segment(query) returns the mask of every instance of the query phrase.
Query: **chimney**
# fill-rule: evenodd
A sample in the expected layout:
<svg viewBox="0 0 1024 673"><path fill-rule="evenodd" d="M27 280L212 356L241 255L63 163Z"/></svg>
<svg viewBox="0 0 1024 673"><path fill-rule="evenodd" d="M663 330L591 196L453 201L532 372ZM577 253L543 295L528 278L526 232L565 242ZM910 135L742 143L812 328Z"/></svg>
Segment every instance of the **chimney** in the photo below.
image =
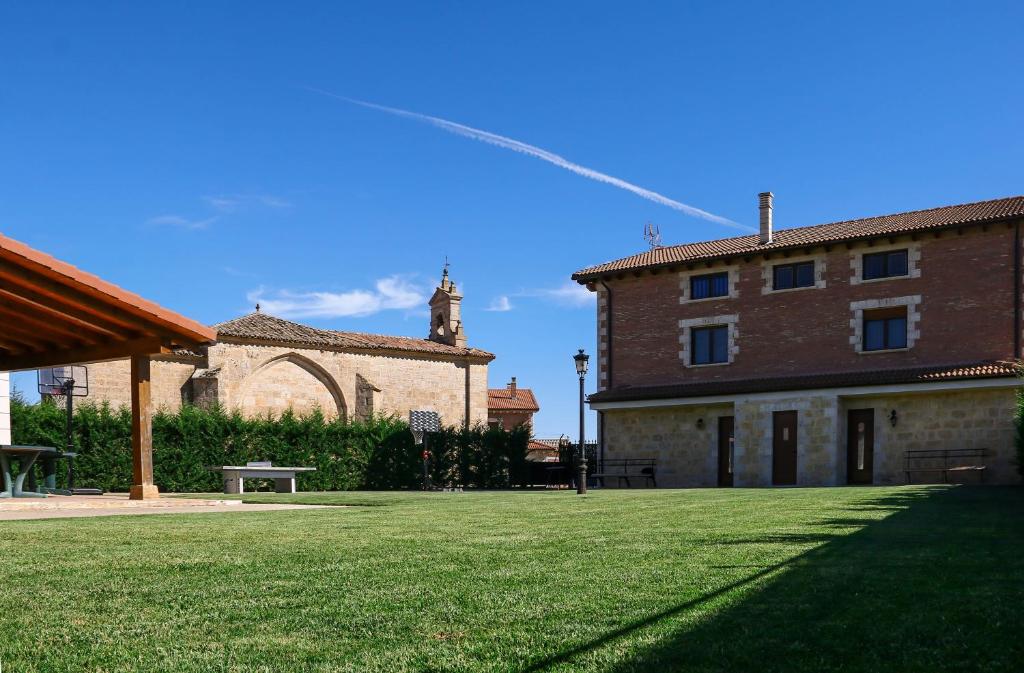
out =
<svg viewBox="0 0 1024 673"><path fill-rule="evenodd" d="M759 241L761 245L771 243L773 239L773 194L770 192L763 192L759 194L760 228L760 232Z"/></svg>
<svg viewBox="0 0 1024 673"><path fill-rule="evenodd" d="M516 377L512 377L510 382L507 387L511 392L514 397L517 389L517 382Z"/></svg>

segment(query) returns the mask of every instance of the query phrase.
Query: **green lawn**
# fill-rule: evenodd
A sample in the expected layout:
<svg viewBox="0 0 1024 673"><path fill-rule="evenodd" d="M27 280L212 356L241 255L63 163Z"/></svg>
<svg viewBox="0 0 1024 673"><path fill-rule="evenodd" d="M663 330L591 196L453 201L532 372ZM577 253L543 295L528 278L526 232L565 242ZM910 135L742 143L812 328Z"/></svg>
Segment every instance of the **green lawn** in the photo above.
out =
<svg viewBox="0 0 1024 673"><path fill-rule="evenodd" d="M1024 488L908 487L815 489L597 491L583 499L566 492L431 494L358 493L249 496L252 500L351 504L322 510L1 522L0 546L4 577L0 595L0 663L4 672L37 671L829 671L1021 670L1024 655Z"/></svg>

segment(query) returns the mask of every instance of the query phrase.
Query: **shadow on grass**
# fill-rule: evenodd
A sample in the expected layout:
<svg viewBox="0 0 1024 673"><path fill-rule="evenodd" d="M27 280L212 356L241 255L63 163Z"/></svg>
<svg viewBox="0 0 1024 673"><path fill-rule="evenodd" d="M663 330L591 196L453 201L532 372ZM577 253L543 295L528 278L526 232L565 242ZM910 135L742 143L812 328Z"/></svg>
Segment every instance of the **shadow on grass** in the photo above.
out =
<svg viewBox="0 0 1024 673"><path fill-rule="evenodd" d="M864 508L890 508L895 512L880 521L855 518L821 521L822 525L865 526L854 533L836 535L818 547L776 566L764 567L744 579L527 666L526 671L541 671L559 667L623 638L644 636L644 630L656 626L670 629L649 647L627 651L610 670L619 673L646 671L954 671L1018 671L1024 661L1024 488L959 487L910 492L859 503L848 508L853 515ZM671 630L672 623L722 597L729 602L696 621ZM785 536L768 536L764 540L783 542Z"/></svg>

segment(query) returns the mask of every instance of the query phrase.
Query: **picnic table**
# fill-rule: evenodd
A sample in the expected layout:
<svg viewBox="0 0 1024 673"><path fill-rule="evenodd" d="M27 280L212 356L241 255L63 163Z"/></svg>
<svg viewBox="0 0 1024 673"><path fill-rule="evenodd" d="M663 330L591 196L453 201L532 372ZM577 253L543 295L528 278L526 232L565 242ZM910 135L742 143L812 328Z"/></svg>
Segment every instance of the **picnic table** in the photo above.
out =
<svg viewBox="0 0 1024 673"><path fill-rule="evenodd" d="M224 493L229 494L244 494L244 478L269 478L274 480L276 493L296 493L295 478L297 473L315 471L317 468L307 467L274 467L270 461L259 461L257 462L249 462L244 466L216 466L207 468L212 471L219 471L223 473Z"/></svg>
<svg viewBox="0 0 1024 673"><path fill-rule="evenodd" d="M3 475L3 490L0 494L0 498L46 497L47 493L24 489L25 480L30 474L37 459L43 458L47 469L45 485L55 492L55 469L51 470L51 466L55 466L57 459L64 456L63 452L53 447L24 445L0 445L0 469ZM12 459L18 461L19 469L17 476L13 476L11 468ZM53 478L51 482L51 471Z"/></svg>

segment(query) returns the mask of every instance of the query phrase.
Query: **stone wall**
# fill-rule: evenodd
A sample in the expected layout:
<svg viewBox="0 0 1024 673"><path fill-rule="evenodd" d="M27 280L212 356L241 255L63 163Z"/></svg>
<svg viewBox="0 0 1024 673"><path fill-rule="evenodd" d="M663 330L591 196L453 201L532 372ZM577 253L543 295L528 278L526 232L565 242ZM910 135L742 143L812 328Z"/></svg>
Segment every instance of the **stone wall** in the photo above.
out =
<svg viewBox="0 0 1024 673"><path fill-rule="evenodd" d="M842 400L839 435L842 439L841 483L845 483L846 412L850 409L874 409L874 484L906 484L903 456L904 450L985 448L989 453L984 480L987 484L1018 483L1020 479L1015 462L1014 435L1015 391L1011 389L985 389L925 394L911 394L846 398ZM913 482L942 481L942 474L913 474ZM977 481L977 474L962 475L962 481ZM894 409L897 414L896 426L891 425L890 414Z"/></svg>
<svg viewBox="0 0 1024 673"><path fill-rule="evenodd" d="M658 487L708 487L717 485L718 429L718 417L733 415L733 404L719 404L668 408L651 408L605 411L603 425L604 455L606 459L641 458L653 458L657 460L656 474ZM617 485L613 480L608 482L609 487Z"/></svg>
<svg viewBox="0 0 1024 673"><path fill-rule="evenodd" d="M734 486L772 486L773 442L773 422L774 412L797 410L797 485L834 485L838 483L837 430L837 398L833 395L813 394L773 397L768 399L738 400L736 404L736 422L734 455L735 465Z"/></svg>
<svg viewBox="0 0 1024 673"><path fill-rule="evenodd" d="M718 417L735 415L734 486L772 486L773 413L779 411L797 410L797 486L829 486L846 484L846 419L848 410L874 408L874 484L905 484L904 459L905 450L985 448L989 453L984 481L991 484L1019 483L1021 479L1016 469L1014 442L1015 389L1011 388L984 388L929 392L840 396L828 391L741 398L723 404L603 410L603 438L606 458L657 458L658 486L675 487L710 486L717 485ZM941 473L914 475L914 482L942 481ZM897 425L890 424L891 410L897 411ZM976 474L967 474L961 481L977 481Z"/></svg>
<svg viewBox="0 0 1024 673"><path fill-rule="evenodd" d="M196 370L196 365L177 362L154 360L151 364L151 396L154 407L172 412L179 409L183 401L189 399L191 394L190 378ZM128 359L88 364L89 395L81 401L107 402L114 407L130 405L130 361Z"/></svg>
<svg viewBox="0 0 1024 673"><path fill-rule="evenodd" d="M327 415L359 418L371 413L396 414L405 419L411 409L438 411L444 424L462 425L468 415L470 424L487 423L487 366L464 358L438 359L426 356L367 354L222 342L208 348L208 367L197 371L195 365L154 360L152 390L154 406L174 410L193 395L197 403L216 399L228 409L240 409L247 415L277 414L290 407L302 415L318 406ZM130 404L128 360L89 365L90 400L110 402L114 406Z"/></svg>
<svg viewBox="0 0 1024 673"><path fill-rule="evenodd" d="M10 388L9 373L0 373L0 445L11 444Z"/></svg>

